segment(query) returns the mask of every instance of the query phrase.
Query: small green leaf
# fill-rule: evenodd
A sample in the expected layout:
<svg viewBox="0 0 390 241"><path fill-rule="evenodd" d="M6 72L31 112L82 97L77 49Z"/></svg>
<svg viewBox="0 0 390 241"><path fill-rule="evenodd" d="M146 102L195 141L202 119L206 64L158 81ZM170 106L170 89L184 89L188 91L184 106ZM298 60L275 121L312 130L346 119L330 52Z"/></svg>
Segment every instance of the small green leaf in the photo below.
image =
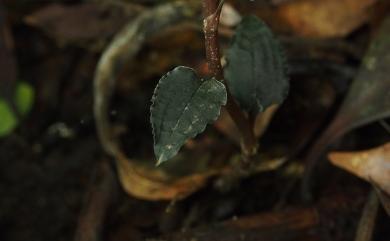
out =
<svg viewBox="0 0 390 241"><path fill-rule="evenodd" d="M14 98L15 103L18 110L21 115L26 115L31 109L34 99L34 90L28 83L24 82L18 82L15 93Z"/></svg>
<svg viewBox="0 0 390 241"><path fill-rule="evenodd" d="M225 88L223 84L215 79L205 80L201 80L191 68L180 66L163 76L156 87L152 100L151 113L151 122L153 130L154 142L154 151L159 164L175 156L187 139L194 137L199 133L203 132L209 122L216 120L220 113L220 106L226 104L227 96Z"/></svg>
<svg viewBox="0 0 390 241"><path fill-rule="evenodd" d="M242 108L250 112L255 114L263 111L272 104L281 103L287 96L289 85L286 68L285 58L278 43L269 29L264 22L254 16L244 17L240 23L232 40L231 46L226 55L227 65L224 70L225 77L232 93Z"/></svg>
<svg viewBox="0 0 390 241"><path fill-rule="evenodd" d="M11 133L18 123L18 121L13 112L7 103L2 99L0 99L0 137L6 136Z"/></svg>
<svg viewBox="0 0 390 241"><path fill-rule="evenodd" d="M34 89L28 84L24 82L18 82L16 88L14 95L14 100L15 106L21 115L21 116L25 116L30 110L32 106L34 98ZM17 116L14 112L10 106L8 102L1 98L0 99L0 137L6 136L12 132L16 128L19 123Z"/></svg>

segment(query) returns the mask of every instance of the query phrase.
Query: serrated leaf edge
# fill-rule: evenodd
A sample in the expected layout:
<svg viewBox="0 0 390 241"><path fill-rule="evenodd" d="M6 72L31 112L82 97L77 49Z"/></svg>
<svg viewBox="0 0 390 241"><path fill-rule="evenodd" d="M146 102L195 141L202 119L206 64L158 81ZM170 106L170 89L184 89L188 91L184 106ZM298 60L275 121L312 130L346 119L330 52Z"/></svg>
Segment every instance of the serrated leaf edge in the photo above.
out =
<svg viewBox="0 0 390 241"><path fill-rule="evenodd" d="M189 67L185 66L177 66L172 70L168 72L160 78L160 79L154 90L151 100L152 103L150 109L151 116L150 120L154 119L153 118L153 110L155 107L156 103L155 101L158 95L158 92L160 88L160 85L164 82L159 82L166 78L174 72L175 72L181 69L185 69L189 70L194 73L194 74L201 83L197 89L191 97L191 100L193 97L206 81L210 81L212 80L219 84L225 91L225 95L223 101L220 106L222 106L226 105L227 101L227 97L226 88L224 84L220 81L213 77L207 80L201 78L197 75L195 70ZM219 108L217 113L213 119L206 121L206 123L202 129L199 132L189 136L187 139L193 138L200 134L204 132L207 127L207 125L217 120L221 113L221 108ZM156 165L157 166L166 161L165 159L164 161L164 155L163 153L158 157ZM156 135L155 128L153 128L153 124L151 120L151 123L154 142L154 146L156 144L155 139L156 141ZM179 119L183 114L185 110L184 108L182 112L180 115ZM180 123L176 123L176 127L178 124ZM188 104L184 107L186 108Z"/></svg>

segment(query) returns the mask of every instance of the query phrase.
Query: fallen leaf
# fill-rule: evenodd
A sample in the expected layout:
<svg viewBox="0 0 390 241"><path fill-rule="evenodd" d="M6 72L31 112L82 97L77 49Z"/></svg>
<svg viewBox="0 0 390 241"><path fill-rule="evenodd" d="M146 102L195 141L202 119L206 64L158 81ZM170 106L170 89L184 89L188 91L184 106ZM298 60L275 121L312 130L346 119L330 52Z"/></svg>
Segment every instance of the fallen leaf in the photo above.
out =
<svg viewBox="0 0 390 241"><path fill-rule="evenodd" d="M367 21L369 17L369 12L367 11L377 0L320 0L296 0L281 5L278 10L280 17L287 22L296 34L308 37L342 37L347 35L359 27Z"/></svg>
<svg viewBox="0 0 390 241"><path fill-rule="evenodd" d="M379 147L368 150L361 151L355 152L333 152L328 155L329 158L332 163L337 166L348 171L353 174L369 182L375 183L378 187L389 195L390 193L390 142Z"/></svg>
<svg viewBox="0 0 390 241"><path fill-rule="evenodd" d="M390 217L390 195L387 194L382 190L374 183L372 183L378 196L379 196L381 202L385 210Z"/></svg>
<svg viewBox="0 0 390 241"><path fill-rule="evenodd" d="M126 11L123 8L116 6L101 5L92 3L86 3L75 5L62 5L57 3L53 3L27 16L24 20L27 24L41 29L57 41L58 45L73 44L80 44L78 45L90 44L94 41L99 41L106 40L114 34L140 10L135 8L133 12Z"/></svg>
<svg viewBox="0 0 390 241"><path fill-rule="evenodd" d="M307 162L302 189L303 193L307 193L310 185L309 180L312 176L316 163L320 156L332 142L346 133L351 130L369 123L383 119L390 116L390 70L388 64L390 61L390 16L383 21L383 22L376 36L371 43L356 77L352 83L347 95L337 113L327 128L312 146L306 158Z"/></svg>
<svg viewBox="0 0 390 241"><path fill-rule="evenodd" d="M263 135L272 119L272 118L278 109L279 105L272 105L263 112L258 114L255 120L254 127L254 132L256 137L259 138Z"/></svg>
<svg viewBox="0 0 390 241"><path fill-rule="evenodd" d="M162 170L157 168L148 168L136 165L134 160L128 160L123 156L121 157L117 157L118 173L120 182L125 191L131 195L141 199L154 201L159 200L176 200L184 198L196 191L200 188L204 186L209 177L214 174L213 172L202 174L194 174L180 178L174 179Z"/></svg>

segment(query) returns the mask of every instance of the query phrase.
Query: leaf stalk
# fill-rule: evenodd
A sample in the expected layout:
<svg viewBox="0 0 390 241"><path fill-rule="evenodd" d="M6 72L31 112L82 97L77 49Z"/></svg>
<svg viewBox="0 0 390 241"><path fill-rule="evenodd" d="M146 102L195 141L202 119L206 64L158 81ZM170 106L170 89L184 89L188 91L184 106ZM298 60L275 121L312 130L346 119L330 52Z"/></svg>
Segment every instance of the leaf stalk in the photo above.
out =
<svg viewBox="0 0 390 241"><path fill-rule="evenodd" d="M218 38L218 30L219 20L224 0L219 1L217 0L203 0L203 13L204 17L203 26L203 30L205 38L205 43L206 57L209 69L213 77L224 82L226 87L228 100L227 101L226 108L230 116L242 134L241 147L242 154L244 155L244 161L250 160L257 152L258 147L256 138L254 134L253 122L250 121L241 110L232 95L225 81L220 60L220 48Z"/></svg>

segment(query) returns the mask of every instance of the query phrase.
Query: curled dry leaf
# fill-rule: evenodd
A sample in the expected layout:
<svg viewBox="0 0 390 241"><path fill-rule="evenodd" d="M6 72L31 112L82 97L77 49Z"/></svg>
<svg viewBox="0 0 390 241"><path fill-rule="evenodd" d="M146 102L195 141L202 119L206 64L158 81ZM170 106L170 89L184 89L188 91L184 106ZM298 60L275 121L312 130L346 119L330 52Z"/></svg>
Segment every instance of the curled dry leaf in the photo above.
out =
<svg viewBox="0 0 390 241"><path fill-rule="evenodd" d="M375 183L379 188L389 195L390 195L390 142L376 148L368 150L355 152L333 152L329 154L329 158L333 164L352 173L353 174L367 181Z"/></svg>
<svg viewBox="0 0 390 241"><path fill-rule="evenodd" d="M278 10L281 18L284 19L296 34L309 37L341 37L347 35L367 21L369 16L369 11L367 11L377 0L320 0L298 0L296 1L291 1L280 6Z"/></svg>
<svg viewBox="0 0 390 241"><path fill-rule="evenodd" d="M149 168L134 164L136 161L126 159L125 156L118 156L117 162L119 178L121 184L125 191L133 196L146 200L171 200L184 198L196 191L204 185L210 176L215 174L215 172L211 171L207 173L189 175L181 178L173 178L161 169L157 168Z"/></svg>

